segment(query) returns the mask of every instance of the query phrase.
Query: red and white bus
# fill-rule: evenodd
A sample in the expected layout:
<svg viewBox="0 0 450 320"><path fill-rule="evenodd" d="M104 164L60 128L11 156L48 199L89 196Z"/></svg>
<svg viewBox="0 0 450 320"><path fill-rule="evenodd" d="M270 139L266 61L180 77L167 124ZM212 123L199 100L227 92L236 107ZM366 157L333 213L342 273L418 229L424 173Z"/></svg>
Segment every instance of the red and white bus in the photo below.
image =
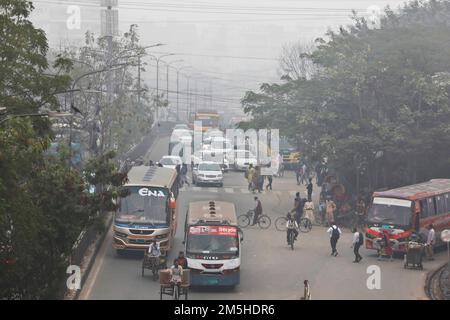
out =
<svg viewBox="0 0 450 320"><path fill-rule="evenodd" d="M376 241L380 239L384 230L388 230L390 240L394 243L393 250L401 252L406 252L406 245L408 241L412 240L414 236L420 236L426 239L427 227L429 224L433 224L436 234L436 241L438 245L440 241L440 233L442 230L450 227L450 179L434 179L426 182L385 191L374 192L371 204L368 210L366 236L366 249L378 249Z"/></svg>

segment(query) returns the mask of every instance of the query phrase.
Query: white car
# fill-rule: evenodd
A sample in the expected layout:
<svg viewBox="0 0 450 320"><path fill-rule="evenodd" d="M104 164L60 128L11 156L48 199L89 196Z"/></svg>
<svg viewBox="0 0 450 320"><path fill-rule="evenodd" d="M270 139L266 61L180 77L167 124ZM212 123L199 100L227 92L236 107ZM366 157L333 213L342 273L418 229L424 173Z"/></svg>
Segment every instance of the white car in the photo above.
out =
<svg viewBox="0 0 450 320"><path fill-rule="evenodd" d="M219 163L214 162L210 161L204 161L194 166L192 173L192 182L197 185L204 184L210 184L219 185L221 188L223 185L223 174L222 169Z"/></svg>
<svg viewBox="0 0 450 320"><path fill-rule="evenodd" d="M182 164L182 159L178 156L163 156L159 162L162 166L168 168L175 169L178 164L181 166Z"/></svg>
<svg viewBox="0 0 450 320"><path fill-rule="evenodd" d="M251 163L254 168L258 163L257 159L254 154L247 150L235 150L233 154L233 159L230 159L229 161L233 167L237 170L247 170Z"/></svg>

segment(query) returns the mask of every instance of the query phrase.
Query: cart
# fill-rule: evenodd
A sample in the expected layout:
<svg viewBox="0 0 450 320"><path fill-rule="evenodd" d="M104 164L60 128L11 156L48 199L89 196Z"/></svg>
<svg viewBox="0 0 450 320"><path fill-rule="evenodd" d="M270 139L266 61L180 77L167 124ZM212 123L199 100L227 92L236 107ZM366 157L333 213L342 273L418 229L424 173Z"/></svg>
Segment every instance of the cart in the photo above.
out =
<svg viewBox="0 0 450 320"><path fill-rule="evenodd" d="M167 295L171 296L175 300L179 300L181 296L185 295L185 300L189 299L188 298L188 294L190 283L190 269L183 269L182 280L179 285L175 285L170 282L170 270L166 269L166 270L159 270L160 290L160 299L162 301L163 295Z"/></svg>
<svg viewBox="0 0 450 320"><path fill-rule="evenodd" d="M167 269L166 259L167 258L163 256L155 257L149 255L147 251L146 253L145 251L142 263L142 277L144 277L145 273L145 269L148 269L152 271L153 279L155 282L158 278L158 271L162 269Z"/></svg>
<svg viewBox="0 0 450 320"><path fill-rule="evenodd" d="M422 244L415 242L409 242L407 246L407 252L405 256L404 267L406 269L410 269L408 268L414 269L423 270L422 260L423 252L423 248L424 248Z"/></svg>

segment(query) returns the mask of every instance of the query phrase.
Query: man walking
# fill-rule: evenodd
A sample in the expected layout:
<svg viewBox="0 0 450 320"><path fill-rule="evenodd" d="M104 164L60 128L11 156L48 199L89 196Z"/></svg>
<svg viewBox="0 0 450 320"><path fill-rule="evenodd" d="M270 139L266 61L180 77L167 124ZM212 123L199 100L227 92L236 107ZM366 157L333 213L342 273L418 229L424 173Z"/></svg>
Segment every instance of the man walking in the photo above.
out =
<svg viewBox="0 0 450 320"><path fill-rule="evenodd" d="M247 177L248 186L248 190L251 190L253 186L252 187L253 181L253 176L255 172L253 167L252 164L249 164L248 170L246 175Z"/></svg>
<svg viewBox="0 0 450 320"><path fill-rule="evenodd" d="M331 227L326 231L329 233L330 237L330 243L332 251L331 254L332 255L336 257L338 254L336 247L339 239L342 232L341 233L340 227L339 229L333 221L331 224Z"/></svg>
<svg viewBox="0 0 450 320"><path fill-rule="evenodd" d="M359 253L360 246L363 245L364 241L364 240L363 236L361 232L358 232L356 228L354 228L352 229L353 237L352 242L352 246L354 250L355 258L354 263L358 263L362 260L362 256Z"/></svg>
<svg viewBox="0 0 450 320"><path fill-rule="evenodd" d="M326 213L328 225L331 226L331 225L334 220L334 211L336 210L336 206L334 202L335 201L332 201L331 197L328 197L326 201Z"/></svg>
<svg viewBox="0 0 450 320"><path fill-rule="evenodd" d="M309 182L307 186L308 201L312 201L312 197L313 187L312 178L309 178Z"/></svg>
<svg viewBox="0 0 450 320"><path fill-rule="evenodd" d="M187 176L188 168L186 163L183 163L180 171L181 175L181 186L183 186L185 182L188 186L190 186L189 181L188 183Z"/></svg>
<svg viewBox="0 0 450 320"><path fill-rule="evenodd" d="M433 247L435 243L435 232L433 224L431 224L428 226L428 230L427 241L425 248L428 260L434 260L434 256Z"/></svg>
<svg viewBox="0 0 450 320"><path fill-rule="evenodd" d="M300 224L300 220L303 215L303 208L305 203L302 198L301 200L300 193L298 192L297 191L296 196L294 202L294 207L291 211L291 213L295 212L295 216L294 217L298 224Z"/></svg>
<svg viewBox="0 0 450 320"><path fill-rule="evenodd" d="M272 189L272 185L273 179L272 175L268 175L270 176L267 176L268 180L268 183L266 187L266 190L269 190L269 187L271 191Z"/></svg>

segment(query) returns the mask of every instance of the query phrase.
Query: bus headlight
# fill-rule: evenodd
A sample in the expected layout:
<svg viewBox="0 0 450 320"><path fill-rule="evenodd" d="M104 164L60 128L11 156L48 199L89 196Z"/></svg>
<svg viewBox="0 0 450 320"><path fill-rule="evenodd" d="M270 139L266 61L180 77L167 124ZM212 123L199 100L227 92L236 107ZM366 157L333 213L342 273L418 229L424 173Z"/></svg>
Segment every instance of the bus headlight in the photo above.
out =
<svg viewBox="0 0 450 320"><path fill-rule="evenodd" d="M168 234L163 234L161 235L156 235L155 238L156 239L158 240L166 238Z"/></svg>
<svg viewBox="0 0 450 320"><path fill-rule="evenodd" d="M116 231L115 234L116 237L122 238L126 238L127 236L127 234L119 232Z"/></svg>
<svg viewBox="0 0 450 320"><path fill-rule="evenodd" d="M226 269L235 269L239 267L240 265L240 259L232 259L228 261L227 260L226 266L225 264Z"/></svg>

